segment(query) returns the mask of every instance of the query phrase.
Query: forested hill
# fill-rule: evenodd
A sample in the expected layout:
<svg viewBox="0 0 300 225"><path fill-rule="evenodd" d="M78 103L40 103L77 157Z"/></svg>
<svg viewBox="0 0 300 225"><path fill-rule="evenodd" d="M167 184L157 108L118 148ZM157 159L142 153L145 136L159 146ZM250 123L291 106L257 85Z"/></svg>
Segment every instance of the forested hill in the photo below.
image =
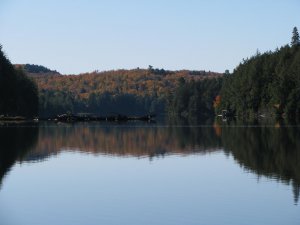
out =
<svg viewBox="0 0 300 225"><path fill-rule="evenodd" d="M40 97L39 106L39 112L41 117L46 117L68 112L77 113L111 114L111 113L130 114L144 114L152 112L157 113L164 113L167 100L173 93L179 85L178 79L182 78L188 82L193 80L196 81L219 77L223 75L219 73L202 71L190 71L186 70L176 71L172 71L161 69L156 69L151 66L147 69L117 70L100 72L96 71L89 73L74 75L60 75L57 71L52 71L44 67L35 65L23 66L22 67L28 75L32 77L36 82L39 88Z"/></svg>
<svg viewBox="0 0 300 225"><path fill-rule="evenodd" d="M173 91L177 86L178 79L182 77L188 81L193 80L202 80L206 78L218 77L222 74L212 72L200 71L190 71L186 70L178 71L170 71L162 69L154 69L150 67L149 69L118 70L101 72L94 72L77 75L51 76L57 74L49 74L49 72L44 73L46 76L36 76L35 79L39 87L40 91L47 90L72 92L71 93L83 99L87 99L92 94L102 94L108 92L114 95L125 94L133 94L139 96L154 95L161 96Z"/></svg>
<svg viewBox="0 0 300 225"><path fill-rule="evenodd" d="M273 52L267 52L263 54L258 53L254 56L245 60L237 67L232 75L226 77L221 92L221 104L219 109L225 109L229 110L235 114L244 117L250 117L253 115L260 115L264 116L273 115L284 116L294 118L299 118L300 114L300 41L291 46L287 45Z"/></svg>
<svg viewBox="0 0 300 225"><path fill-rule="evenodd" d="M300 37L297 29L295 26L293 33L291 44L282 47L273 51L266 52L262 54L258 52L253 56L242 61L231 74L227 73L220 79L212 79L199 82L189 82L183 81L169 102L168 109L170 113L187 117L203 115L213 115L214 113L221 114L223 110L227 110L227 115L236 116L247 119L256 117L283 117L291 119L300 119Z"/></svg>
<svg viewBox="0 0 300 225"><path fill-rule="evenodd" d="M55 70L51 70L48 68L44 66L32 64L17 64L14 66L18 69L21 69L25 71L28 76L33 77L42 76L57 75L61 75L60 73Z"/></svg>

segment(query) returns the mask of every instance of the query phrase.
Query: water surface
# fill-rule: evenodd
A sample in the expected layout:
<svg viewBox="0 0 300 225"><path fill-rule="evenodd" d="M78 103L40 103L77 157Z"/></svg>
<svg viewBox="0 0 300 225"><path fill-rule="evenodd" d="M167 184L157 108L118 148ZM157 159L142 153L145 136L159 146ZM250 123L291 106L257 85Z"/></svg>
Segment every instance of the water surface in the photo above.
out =
<svg viewBox="0 0 300 225"><path fill-rule="evenodd" d="M287 224L299 224L300 218L299 210L300 174L300 129L296 126L241 126L221 124L196 126L178 125L160 125L139 123L115 124L84 123L80 124L57 124L47 123L38 125L4 125L0 127L0 224L11 225L49 225L144 224L239 224L262 224L266 225Z"/></svg>

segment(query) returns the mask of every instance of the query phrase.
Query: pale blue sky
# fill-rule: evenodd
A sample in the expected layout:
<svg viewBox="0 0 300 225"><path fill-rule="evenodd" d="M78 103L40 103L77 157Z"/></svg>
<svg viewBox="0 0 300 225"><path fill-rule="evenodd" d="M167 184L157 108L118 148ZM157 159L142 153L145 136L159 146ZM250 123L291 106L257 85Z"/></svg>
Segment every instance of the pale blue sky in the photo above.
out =
<svg viewBox="0 0 300 225"><path fill-rule="evenodd" d="M3 46L6 53L13 63L23 63L40 64L59 71L65 74L86 72L96 70L107 70L124 68L128 69L138 67L145 68L149 65L156 67L175 70L179 69L208 70L220 72L235 68L243 58L253 55L258 49L262 52L290 43L293 26L300 28L300 0L148 0L0 0L0 42Z"/></svg>

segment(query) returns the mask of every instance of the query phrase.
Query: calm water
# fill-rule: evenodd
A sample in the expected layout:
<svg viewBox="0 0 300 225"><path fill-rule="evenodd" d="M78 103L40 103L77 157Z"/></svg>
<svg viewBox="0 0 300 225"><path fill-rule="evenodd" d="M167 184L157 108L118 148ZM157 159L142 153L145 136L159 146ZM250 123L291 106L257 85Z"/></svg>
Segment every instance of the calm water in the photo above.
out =
<svg viewBox="0 0 300 225"><path fill-rule="evenodd" d="M299 194L300 190L300 127L274 126L252 126L248 127L227 125L185 126L163 126L138 123L119 125L90 123L73 125L48 123L37 125L0 125L0 225L105 225L118 224L139 225L143 224L184 225L196 224L215 225L283 225L300 224Z"/></svg>

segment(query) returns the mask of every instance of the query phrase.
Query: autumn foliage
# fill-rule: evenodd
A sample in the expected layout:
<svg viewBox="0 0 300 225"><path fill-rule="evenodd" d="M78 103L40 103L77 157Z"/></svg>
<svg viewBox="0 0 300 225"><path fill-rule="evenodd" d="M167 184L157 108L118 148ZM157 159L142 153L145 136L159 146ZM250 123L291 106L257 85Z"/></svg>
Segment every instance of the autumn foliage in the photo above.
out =
<svg viewBox="0 0 300 225"><path fill-rule="evenodd" d="M208 77L217 77L221 74L210 72L204 72L204 71L197 73L185 70L179 71L167 71L156 73L155 70L143 69L136 69L132 70L122 70L88 73L77 75L42 75L34 77L40 90L46 90L67 91L72 93L82 99L87 99L92 93L97 94L102 94L106 92L112 93L113 95L124 94L131 94L141 96L150 96L154 95L161 96L173 91L177 86L178 79L182 77L187 81L196 80L194 81L201 80Z"/></svg>
<svg viewBox="0 0 300 225"><path fill-rule="evenodd" d="M111 114L111 113L130 114L161 113L165 111L165 107L169 97L174 95L178 87L180 79L184 79L188 83L191 81L200 81L209 78L221 77L221 74L212 72L183 70L179 71L170 71L162 69L155 69L151 66L147 69L117 70L100 72L96 71L77 75L62 75L43 66L29 65L18 65L18 67L23 67L27 74L35 80L38 86L40 95L40 116L45 117L67 112L78 113Z"/></svg>

